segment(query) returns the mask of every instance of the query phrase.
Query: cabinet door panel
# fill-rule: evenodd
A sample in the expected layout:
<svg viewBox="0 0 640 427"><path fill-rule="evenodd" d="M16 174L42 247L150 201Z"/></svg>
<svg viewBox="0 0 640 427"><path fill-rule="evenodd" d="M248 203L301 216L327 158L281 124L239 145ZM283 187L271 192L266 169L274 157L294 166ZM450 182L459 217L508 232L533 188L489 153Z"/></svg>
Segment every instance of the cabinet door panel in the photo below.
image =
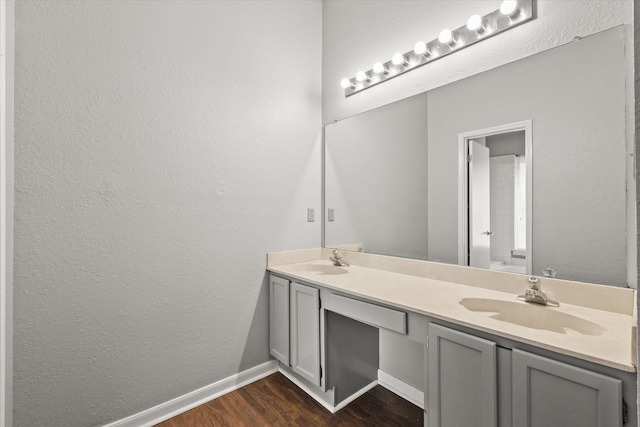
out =
<svg viewBox="0 0 640 427"><path fill-rule="evenodd" d="M512 357L513 399L513 418L515 427L612 427L621 426L622 400L622 381L533 354L514 349Z"/></svg>
<svg viewBox="0 0 640 427"><path fill-rule="evenodd" d="M428 395L427 410L430 427L458 427L462 426L495 427L497 423L496 347L495 343L430 323L429 327L428 370Z"/></svg>
<svg viewBox="0 0 640 427"><path fill-rule="evenodd" d="M315 385L320 386L320 340L319 289L291 282L290 295L291 300L290 305L291 315L290 320L291 342L291 366L294 371Z"/></svg>
<svg viewBox="0 0 640 427"><path fill-rule="evenodd" d="M270 354L283 363L288 366L289 364L289 322L290 318L289 309L289 281L285 279L270 275Z"/></svg>
<svg viewBox="0 0 640 427"><path fill-rule="evenodd" d="M512 374L511 370L512 366L512 350L497 346L497 396L498 402L497 406L498 410L498 427L513 427L512 414Z"/></svg>

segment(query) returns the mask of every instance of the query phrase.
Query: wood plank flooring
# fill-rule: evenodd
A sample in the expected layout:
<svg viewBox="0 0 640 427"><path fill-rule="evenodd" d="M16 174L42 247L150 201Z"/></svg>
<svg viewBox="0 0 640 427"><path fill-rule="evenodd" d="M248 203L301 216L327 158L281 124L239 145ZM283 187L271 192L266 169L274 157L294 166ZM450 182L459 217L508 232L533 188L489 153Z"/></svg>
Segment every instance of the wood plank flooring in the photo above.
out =
<svg viewBox="0 0 640 427"><path fill-rule="evenodd" d="M351 427L366 426L423 426L423 410L392 393L381 386L377 386L333 415L280 373L276 373L193 409L157 425L157 427L188 427L301 426L347 426Z"/></svg>

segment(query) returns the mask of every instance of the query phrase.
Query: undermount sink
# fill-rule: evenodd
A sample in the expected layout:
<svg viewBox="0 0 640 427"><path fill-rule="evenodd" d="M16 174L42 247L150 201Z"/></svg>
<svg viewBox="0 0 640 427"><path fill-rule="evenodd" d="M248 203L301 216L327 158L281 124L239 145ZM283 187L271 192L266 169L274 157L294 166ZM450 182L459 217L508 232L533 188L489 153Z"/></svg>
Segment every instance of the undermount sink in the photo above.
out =
<svg viewBox="0 0 640 427"><path fill-rule="evenodd" d="M530 328L550 331L566 335L568 329L584 335L600 335L605 332L605 328L598 324L580 317L561 312L556 308L531 303L480 298L463 298L459 303L469 311L485 313L491 318L501 321Z"/></svg>
<svg viewBox="0 0 640 427"><path fill-rule="evenodd" d="M302 266L301 265L301 269L308 272L316 273L322 275L338 275L347 274L348 270L346 268L329 264L307 264Z"/></svg>

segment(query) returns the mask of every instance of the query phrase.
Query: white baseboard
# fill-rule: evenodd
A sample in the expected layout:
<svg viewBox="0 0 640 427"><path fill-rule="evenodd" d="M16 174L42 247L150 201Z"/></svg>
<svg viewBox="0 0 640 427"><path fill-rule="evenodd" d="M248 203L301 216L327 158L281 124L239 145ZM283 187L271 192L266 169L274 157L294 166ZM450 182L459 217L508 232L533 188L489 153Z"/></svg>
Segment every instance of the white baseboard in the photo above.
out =
<svg viewBox="0 0 640 427"><path fill-rule="evenodd" d="M335 414L334 406L321 398L316 392L301 381L290 373L280 368L278 371L306 393L320 404L326 409Z"/></svg>
<svg viewBox="0 0 640 427"><path fill-rule="evenodd" d="M189 410L272 374L278 371L279 363L277 360L272 360L232 376L183 395L161 404L125 418L106 425L103 427L150 427Z"/></svg>
<svg viewBox="0 0 640 427"><path fill-rule="evenodd" d="M335 406L322 399L316 392L290 373L282 369L278 370L287 378L304 391L308 395L315 400L331 413L335 413L346 406L353 401L367 392L378 384L378 382L374 381L364 387Z"/></svg>
<svg viewBox="0 0 640 427"><path fill-rule="evenodd" d="M367 392L373 388L377 385L378 385L378 381L373 381L373 382L364 387L357 392L352 395L335 406L333 413L334 411L334 413L343 408L353 401Z"/></svg>
<svg viewBox="0 0 640 427"><path fill-rule="evenodd" d="M378 370L378 384L415 405L424 410L424 393L416 388L383 371Z"/></svg>

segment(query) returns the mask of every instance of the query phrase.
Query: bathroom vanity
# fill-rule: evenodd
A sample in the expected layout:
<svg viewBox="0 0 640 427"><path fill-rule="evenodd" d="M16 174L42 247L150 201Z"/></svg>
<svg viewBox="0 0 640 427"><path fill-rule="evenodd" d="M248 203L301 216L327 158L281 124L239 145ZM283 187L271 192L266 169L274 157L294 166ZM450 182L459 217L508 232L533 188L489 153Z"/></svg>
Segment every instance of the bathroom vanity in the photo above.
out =
<svg viewBox="0 0 640 427"><path fill-rule="evenodd" d="M522 302L515 298L527 288L528 276L377 255L344 252L350 267L335 266L328 260L332 252L326 248L268 254L270 290L270 352L280 362L281 371L327 408L336 411L378 383L379 331L383 329L424 345L424 370L415 374L424 377L424 397L425 425L432 426L610 426L636 425L636 318L634 290L543 278L542 289L561 305L557 308Z"/></svg>

